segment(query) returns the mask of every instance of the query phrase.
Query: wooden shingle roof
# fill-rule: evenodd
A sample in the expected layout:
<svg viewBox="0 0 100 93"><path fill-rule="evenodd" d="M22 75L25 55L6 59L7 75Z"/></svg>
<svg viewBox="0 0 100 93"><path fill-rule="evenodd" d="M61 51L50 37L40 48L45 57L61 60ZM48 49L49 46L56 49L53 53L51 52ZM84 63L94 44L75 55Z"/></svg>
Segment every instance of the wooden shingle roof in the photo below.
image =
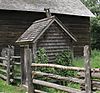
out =
<svg viewBox="0 0 100 93"><path fill-rule="evenodd" d="M65 14L70 15L83 16L92 17L94 16L86 6L79 0L0 0L0 9L13 10L29 11L42 12L44 12L44 8L50 8L51 12L52 13Z"/></svg>
<svg viewBox="0 0 100 93"><path fill-rule="evenodd" d="M70 36L74 41L78 41L77 40L74 35L70 32L68 30L59 20L60 19L58 19L54 16L49 17L51 18L45 18L41 20L36 21L26 30L16 42L17 43L28 43L26 42L31 43L35 43L40 37L50 26L53 22L55 22Z"/></svg>

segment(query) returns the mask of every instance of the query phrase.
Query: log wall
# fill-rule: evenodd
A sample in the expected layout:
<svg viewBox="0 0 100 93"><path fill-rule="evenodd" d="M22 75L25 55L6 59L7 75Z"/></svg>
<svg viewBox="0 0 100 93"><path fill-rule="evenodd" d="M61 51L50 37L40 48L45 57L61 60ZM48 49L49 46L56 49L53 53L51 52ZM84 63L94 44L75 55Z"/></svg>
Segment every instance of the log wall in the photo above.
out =
<svg viewBox="0 0 100 93"><path fill-rule="evenodd" d="M37 42L37 46L38 48L36 49L43 48L45 49L49 59L49 62L54 62L55 61L55 57L60 53L65 50L69 50L70 49L71 39L66 33L67 32L65 32L60 28L58 24L54 23L53 23L40 38Z"/></svg>
<svg viewBox="0 0 100 93"><path fill-rule="evenodd" d="M0 10L0 50L5 47L9 44L14 45L16 45L15 42L19 37L32 23L33 22L36 20L38 20L42 18L46 17L44 13L29 12L21 11L14 11L4 10ZM53 14L55 15L66 25L73 34L77 37L78 41L78 42L74 44L75 55L82 55L83 53L83 45L90 44L90 32L89 27L90 23L89 23L90 21L88 17L84 17L76 16L67 15ZM17 51L18 53L17 49L18 50L17 48L15 54Z"/></svg>
<svg viewBox="0 0 100 93"><path fill-rule="evenodd" d="M77 44L75 41L74 46L74 52L76 56L83 56L83 50L85 45L90 45L90 32L91 34L90 29L90 18L86 17L74 16L69 15L71 16L62 15L58 15L58 18L68 27L69 31L71 31L76 37L78 41Z"/></svg>

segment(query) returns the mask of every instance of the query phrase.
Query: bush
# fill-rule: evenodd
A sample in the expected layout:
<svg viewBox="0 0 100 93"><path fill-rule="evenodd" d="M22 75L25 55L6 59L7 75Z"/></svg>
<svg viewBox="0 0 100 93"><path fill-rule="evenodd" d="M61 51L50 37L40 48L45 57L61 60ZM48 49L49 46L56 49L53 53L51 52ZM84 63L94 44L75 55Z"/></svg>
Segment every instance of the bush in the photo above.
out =
<svg viewBox="0 0 100 93"><path fill-rule="evenodd" d="M67 66L72 66L72 55L70 51L69 50L65 50L63 51L57 55L56 56L56 62L55 63L60 65ZM55 69L56 72L55 73L62 76L74 76L74 71L65 70L61 69ZM59 84L66 86L69 82L67 81L58 81Z"/></svg>
<svg viewBox="0 0 100 93"><path fill-rule="evenodd" d="M46 64L48 63L48 57L46 53L46 50L44 48L40 48L37 52L37 57L36 55L35 63L39 63ZM54 69L52 68L48 68L44 67L40 68L42 67L38 68L40 67L36 68L36 70L43 72L53 72Z"/></svg>
<svg viewBox="0 0 100 93"><path fill-rule="evenodd" d="M56 62L55 63L60 65L67 66L72 66L72 59L71 52L67 50L65 50L63 51L57 55L56 56ZM61 69L57 69L56 74L58 74L64 76L73 76L73 71L68 71Z"/></svg>

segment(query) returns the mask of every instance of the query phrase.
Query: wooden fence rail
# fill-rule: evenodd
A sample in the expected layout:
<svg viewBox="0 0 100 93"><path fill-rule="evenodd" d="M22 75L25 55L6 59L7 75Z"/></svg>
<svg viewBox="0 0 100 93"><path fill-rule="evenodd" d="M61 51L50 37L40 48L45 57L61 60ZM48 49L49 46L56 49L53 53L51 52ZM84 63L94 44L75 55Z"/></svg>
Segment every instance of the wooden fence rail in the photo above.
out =
<svg viewBox="0 0 100 93"><path fill-rule="evenodd" d="M34 63L33 62L31 66L34 67L49 67L62 69L66 70L70 70L79 71L80 73L80 71L84 72L85 70L85 68L79 67L64 66L55 64L41 64L37 63L39 64ZM91 72L100 72L100 69L99 68L95 69L97 68L93 69L95 68L91 69Z"/></svg>
<svg viewBox="0 0 100 93"><path fill-rule="evenodd" d="M14 65L20 65L20 63L14 62L14 59L18 59L21 57L19 56L14 56L11 51L14 51L12 50L9 48L8 47L7 54L5 57L0 57L0 78L2 78L2 79L7 81L7 84L12 84L10 83L14 82Z"/></svg>
<svg viewBox="0 0 100 93"><path fill-rule="evenodd" d="M21 62L18 62L18 58L19 59L22 57L18 56L11 55L10 50L7 57L0 57L0 73L0 77L7 81L8 85L9 84L16 79L17 79L21 80L21 84L25 84L23 85L28 87L27 88L28 93L36 93L34 92L38 91L36 92L47 93L41 90L35 89L34 84L36 84L40 86L43 86L52 88L64 91L70 93L92 93L92 91L95 87L95 90L100 90L100 81L98 81L98 77L100 80L100 69L91 69L90 66L89 48L88 46L85 46L84 49L84 58L85 66L82 68L78 67L64 66L56 64L39 64L33 63L31 62L35 60L33 60L31 50L29 48L25 48L24 52L22 56L24 59L23 61L21 58ZM74 71L78 72L78 76L77 77L73 77L69 76L67 77L54 74L50 73L48 73L37 71L34 70L36 68L40 67L38 68L45 68L43 67L50 68L54 68L72 71ZM84 91L77 89L71 88L64 86L49 82L41 80L35 79L36 76L39 76L51 79L65 81L69 81L75 83L77 83L84 86L82 86L84 90ZM21 66L20 71L21 71L21 75L19 76L15 76L14 70L14 66ZM3 60L7 61L7 64L3 64ZM91 78L95 78L97 80L95 80ZM1 74L3 73L5 73L6 74ZM33 72L32 70L33 69Z"/></svg>

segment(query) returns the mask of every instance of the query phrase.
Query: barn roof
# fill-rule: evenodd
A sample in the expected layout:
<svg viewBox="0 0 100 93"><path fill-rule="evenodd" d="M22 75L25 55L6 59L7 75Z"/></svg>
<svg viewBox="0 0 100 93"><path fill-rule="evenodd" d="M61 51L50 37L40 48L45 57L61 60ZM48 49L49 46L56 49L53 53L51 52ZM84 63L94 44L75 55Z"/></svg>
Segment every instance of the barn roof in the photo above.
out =
<svg viewBox="0 0 100 93"><path fill-rule="evenodd" d="M44 12L44 8L50 8L51 12L52 13L65 14L70 15L83 16L92 17L94 16L86 6L79 0L0 0L0 9L13 10L17 10L28 11L43 12Z"/></svg>
<svg viewBox="0 0 100 93"><path fill-rule="evenodd" d="M25 34L22 34L20 38L15 42L20 43L32 42L35 43L40 37L50 26L53 22L55 22L70 36L74 41L78 41L77 40L73 34L69 32L67 28L58 20L60 19L58 19L54 16L53 16L49 18L45 18L41 20L36 21L23 33Z"/></svg>

